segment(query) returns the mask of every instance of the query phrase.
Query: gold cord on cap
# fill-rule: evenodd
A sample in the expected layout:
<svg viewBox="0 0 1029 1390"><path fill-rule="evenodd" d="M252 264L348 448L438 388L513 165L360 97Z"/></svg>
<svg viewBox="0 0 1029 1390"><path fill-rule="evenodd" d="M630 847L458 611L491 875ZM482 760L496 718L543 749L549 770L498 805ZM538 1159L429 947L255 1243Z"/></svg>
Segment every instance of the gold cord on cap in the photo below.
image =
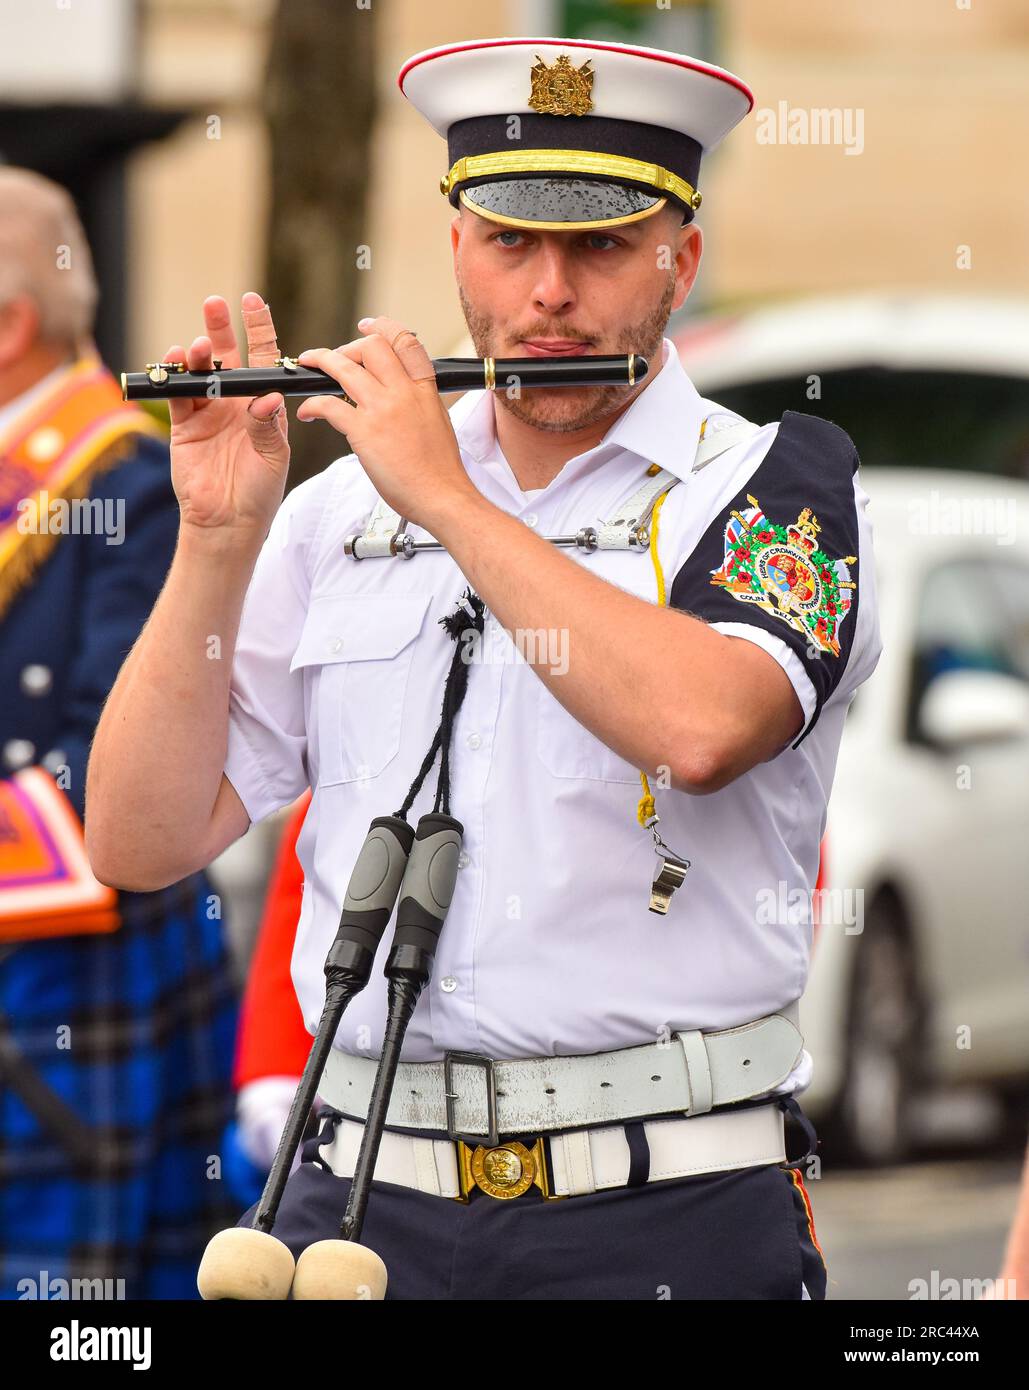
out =
<svg viewBox="0 0 1029 1390"><path fill-rule="evenodd" d="M561 173L602 176L646 184L663 193L670 194L695 210L700 206L702 195L688 182L664 167L628 157L581 150L539 149L488 153L464 157L455 163L440 184L441 192L448 197L456 185L470 179L505 174L532 173Z"/></svg>

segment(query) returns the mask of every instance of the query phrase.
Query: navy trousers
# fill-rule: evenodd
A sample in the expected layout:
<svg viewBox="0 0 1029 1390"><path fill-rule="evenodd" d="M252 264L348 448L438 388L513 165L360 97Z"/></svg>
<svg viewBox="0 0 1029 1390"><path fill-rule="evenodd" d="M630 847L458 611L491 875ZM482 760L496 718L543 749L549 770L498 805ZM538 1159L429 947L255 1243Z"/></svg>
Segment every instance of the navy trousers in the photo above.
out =
<svg viewBox="0 0 1029 1390"><path fill-rule="evenodd" d="M378 1180L372 1184L361 1241L382 1256L388 1271L387 1300L684 1300L825 1299L826 1270L816 1242L806 1193L795 1171L776 1164L701 1176L666 1180L547 1202L535 1187L516 1199L498 1200L475 1188L467 1204ZM338 1236L351 1182L335 1175L318 1159L318 1148L331 1136L331 1117L318 1136L305 1145L303 1162L287 1183L273 1232L298 1256L310 1243ZM254 1207L237 1224L250 1225Z"/></svg>

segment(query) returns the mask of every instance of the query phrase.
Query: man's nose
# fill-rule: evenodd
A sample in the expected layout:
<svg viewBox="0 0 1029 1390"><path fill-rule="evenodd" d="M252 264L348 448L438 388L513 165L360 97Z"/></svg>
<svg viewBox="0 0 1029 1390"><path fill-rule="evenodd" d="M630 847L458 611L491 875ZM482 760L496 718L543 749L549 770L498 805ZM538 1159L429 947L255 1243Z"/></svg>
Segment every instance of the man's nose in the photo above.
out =
<svg viewBox="0 0 1029 1390"><path fill-rule="evenodd" d="M534 307L550 314L566 313L574 306L575 298L566 253L559 247L544 245L541 249L538 276L534 290Z"/></svg>

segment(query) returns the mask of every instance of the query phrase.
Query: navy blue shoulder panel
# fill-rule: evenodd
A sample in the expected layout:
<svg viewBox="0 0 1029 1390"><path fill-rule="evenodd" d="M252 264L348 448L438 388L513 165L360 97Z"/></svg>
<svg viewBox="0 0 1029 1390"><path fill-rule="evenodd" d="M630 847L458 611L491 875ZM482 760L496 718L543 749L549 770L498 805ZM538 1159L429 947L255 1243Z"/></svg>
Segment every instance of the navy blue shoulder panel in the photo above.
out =
<svg viewBox="0 0 1029 1390"><path fill-rule="evenodd" d="M807 736L847 666L857 623L859 582L857 559L859 536L853 477L859 463L855 446L847 434L829 421L796 412L785 412L772 446L739 493L718 513L673 579L668 604L710 623L727 622L752 624L783 640L802 660L816 692L816 712L793 748Z"/></svg>

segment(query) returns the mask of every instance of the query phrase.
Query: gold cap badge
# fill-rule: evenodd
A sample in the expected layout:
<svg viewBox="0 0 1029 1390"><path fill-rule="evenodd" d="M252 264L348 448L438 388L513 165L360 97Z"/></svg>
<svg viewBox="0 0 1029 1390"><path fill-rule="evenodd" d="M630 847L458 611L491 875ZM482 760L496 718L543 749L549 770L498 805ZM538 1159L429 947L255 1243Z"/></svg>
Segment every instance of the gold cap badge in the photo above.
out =
<svg viewBox="0 0 1029 1390"><path fill-rule="evenodd" d="M593 108L591 93L595 73L589 59L579 68L575 68L567 55L561 54L552 67L548 66L539 56L531 70L531 93L527 103L536 113L563 116L572 115L579 116L588 114Z"/></svg>

